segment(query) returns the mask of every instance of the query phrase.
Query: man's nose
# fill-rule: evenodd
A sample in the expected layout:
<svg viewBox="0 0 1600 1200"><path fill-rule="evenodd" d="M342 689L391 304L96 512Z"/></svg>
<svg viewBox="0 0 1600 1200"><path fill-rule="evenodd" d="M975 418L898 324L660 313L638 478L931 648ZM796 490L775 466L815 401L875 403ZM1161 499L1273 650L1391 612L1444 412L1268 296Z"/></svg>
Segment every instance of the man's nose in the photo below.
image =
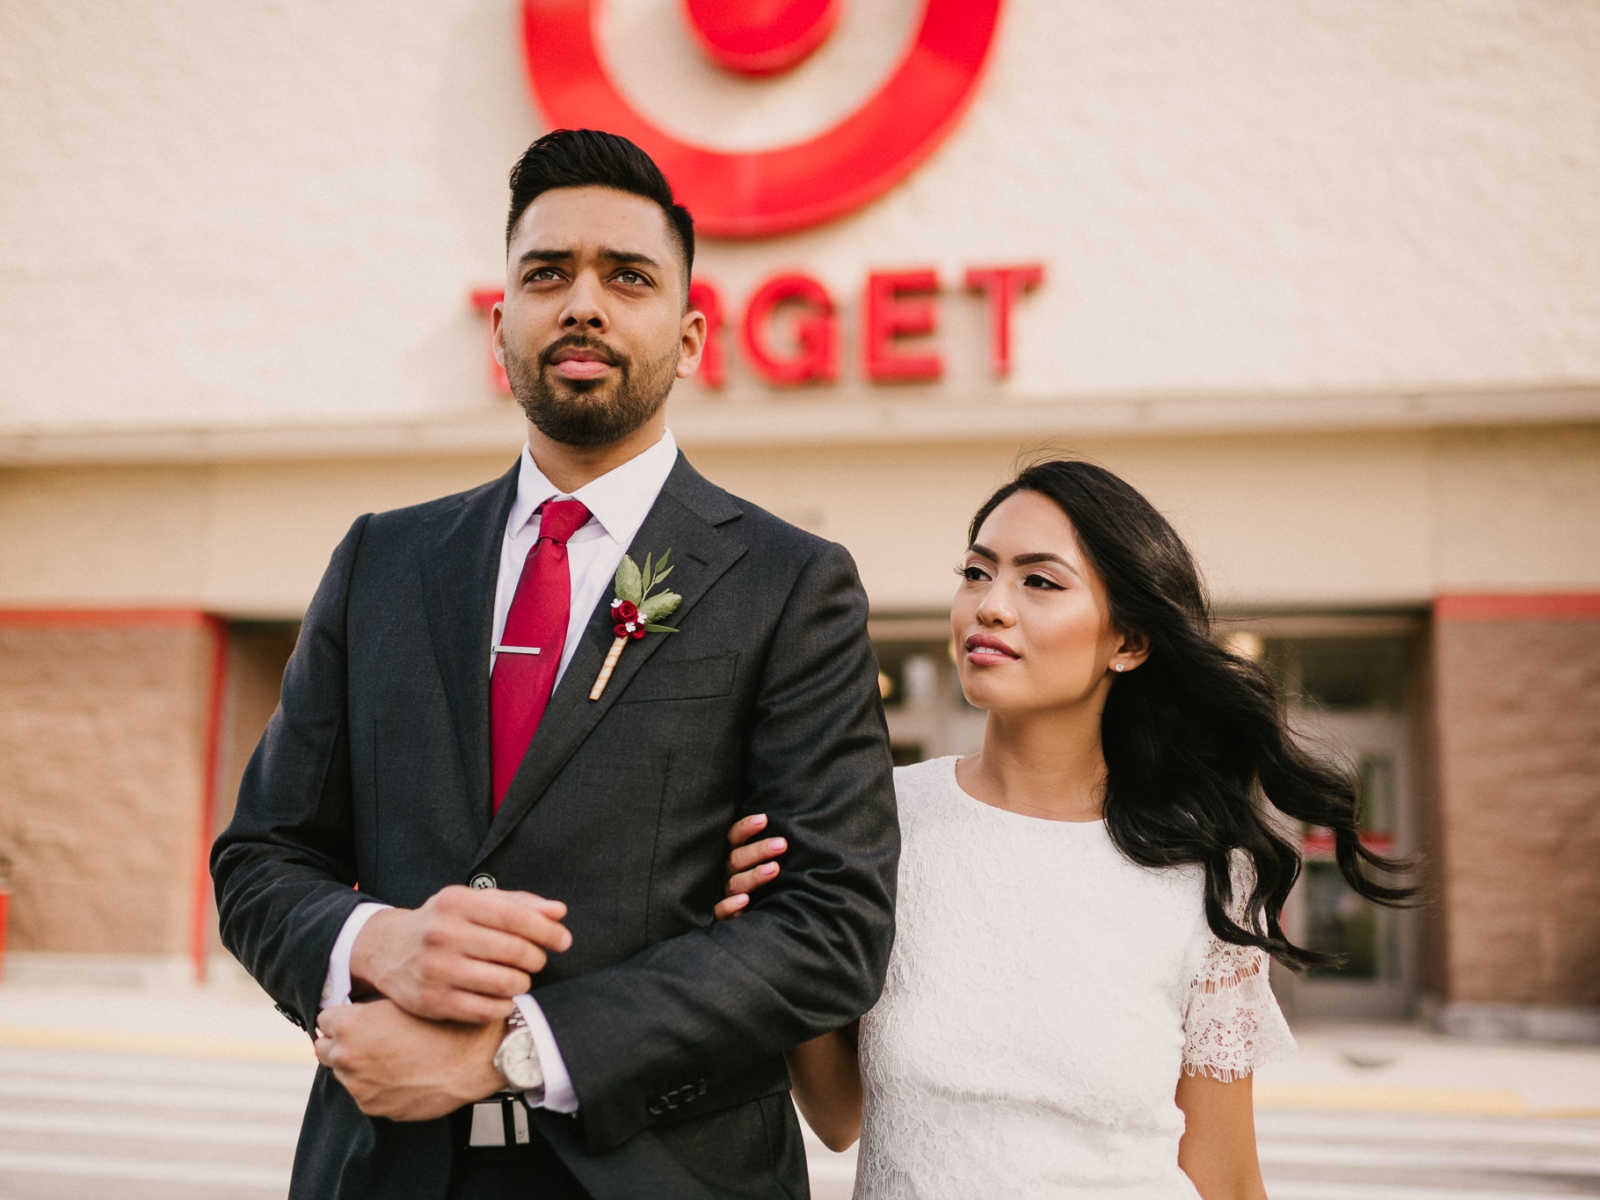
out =
<svg viewBox="0 0 1600 1200"><path fill-rule="evenodd" d="M607 326L602 289L598 280L587 273L582 273L574 281L560 315L562 328L570 331L582 328L602 332Z"/></svg>

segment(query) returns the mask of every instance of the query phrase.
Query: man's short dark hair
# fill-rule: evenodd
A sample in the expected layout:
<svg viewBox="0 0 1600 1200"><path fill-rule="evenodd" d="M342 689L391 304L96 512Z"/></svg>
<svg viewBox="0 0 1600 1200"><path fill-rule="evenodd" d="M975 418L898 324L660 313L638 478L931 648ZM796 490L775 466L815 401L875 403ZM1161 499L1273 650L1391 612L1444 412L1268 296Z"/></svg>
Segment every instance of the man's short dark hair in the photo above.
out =
<svg viewBox="0 0 1600 1200"><path fill-rule="evenodd" d="M670 185L653 160L635 144L619 135L593 130L553 130L532 143L511 170L509 179L511 195L506 231L508 249L516 225L527 207L542 193L555 188L599 186L635 194L655 202L663 211L684 258L684 274L686 282L692 269L694 253L693 219L687 209L675 202Z"/></svg>

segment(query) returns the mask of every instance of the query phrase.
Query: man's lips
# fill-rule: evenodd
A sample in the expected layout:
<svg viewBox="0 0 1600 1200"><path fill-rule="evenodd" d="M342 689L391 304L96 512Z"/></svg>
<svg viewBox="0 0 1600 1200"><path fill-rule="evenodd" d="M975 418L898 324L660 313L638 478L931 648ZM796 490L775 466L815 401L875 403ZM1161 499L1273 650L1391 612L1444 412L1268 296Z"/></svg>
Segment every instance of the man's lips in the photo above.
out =
<svg viewBox="0 0 1600 1200"><path fill-rule="evenodd" d="M612 368L613 363L611 357L602 351L586 347L569 347L559 349L549 356L550 365L558 374L570 379L590 379L599 377Z"/></svg>
<svg viewBox="0 0 1600 1200"><path fill-rule="evenodd" d="M554 361L553 366L557 374L573 379L590 379L598 377L611 369L609 364L599 359L579 358L568 358Z"/></svg>
<svg viewBox="0 0 1600 1200"><path fill-rule="evenodd" d="M1021 657L1002 641L987 635L978 634L970 636L965 640L964 647L971 662L983 664L1015 661Z"/></svg>

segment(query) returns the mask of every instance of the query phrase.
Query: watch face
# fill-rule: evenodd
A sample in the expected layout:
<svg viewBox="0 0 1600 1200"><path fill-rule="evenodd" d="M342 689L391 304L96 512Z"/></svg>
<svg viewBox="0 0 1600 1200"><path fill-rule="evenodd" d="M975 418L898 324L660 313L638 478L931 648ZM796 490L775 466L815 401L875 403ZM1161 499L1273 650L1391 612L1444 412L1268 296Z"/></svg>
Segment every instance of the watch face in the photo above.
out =
<svg viewBox="0 0 1600 1200"><path fill-rule="evenodd" d="M512 1088L521 1091L526 1091L543 1085L543 1075L531 1031L525 1028L512 1030L503 1040L495 1056L494 1064Z"/></svg>

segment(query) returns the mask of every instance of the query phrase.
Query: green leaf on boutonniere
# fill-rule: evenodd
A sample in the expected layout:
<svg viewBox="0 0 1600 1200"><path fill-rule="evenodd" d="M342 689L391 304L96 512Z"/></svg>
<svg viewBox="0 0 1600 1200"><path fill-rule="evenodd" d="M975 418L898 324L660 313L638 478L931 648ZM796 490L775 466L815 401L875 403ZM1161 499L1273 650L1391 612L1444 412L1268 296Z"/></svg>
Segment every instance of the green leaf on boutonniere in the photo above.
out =
<svg viewBox="0 0 1600 1200"><path fill-rule="evenodd" d="M647 623L669 615L677 608L681 601L679 593L663 592L646 598L637 608Z"/></svg>
<svg viewBox="0 0 1600 1200"><path fill-rule="evenodd" d="M618 597L637 606L641 606L645 589L640 569L629 556L624 555L618 567L614 580L614 590Z"/></svg>
<svg viewBox="0 0 1600 1200"><path fill-rule="evenodd" d="M624 554L617 568L614 580L615 597L606 613L613 625L613 640L588 696L591 702L601 698L624 649L632 641L643 637L646 632L675 633L680 630L659 623L659 619L678 609L682 596L671 592L651 593L674 569L669 565L670 548L656 561L651 554L646 556L642 571L629 555ZM619 616L619 610L628 613L626 617Z"/></svg>

